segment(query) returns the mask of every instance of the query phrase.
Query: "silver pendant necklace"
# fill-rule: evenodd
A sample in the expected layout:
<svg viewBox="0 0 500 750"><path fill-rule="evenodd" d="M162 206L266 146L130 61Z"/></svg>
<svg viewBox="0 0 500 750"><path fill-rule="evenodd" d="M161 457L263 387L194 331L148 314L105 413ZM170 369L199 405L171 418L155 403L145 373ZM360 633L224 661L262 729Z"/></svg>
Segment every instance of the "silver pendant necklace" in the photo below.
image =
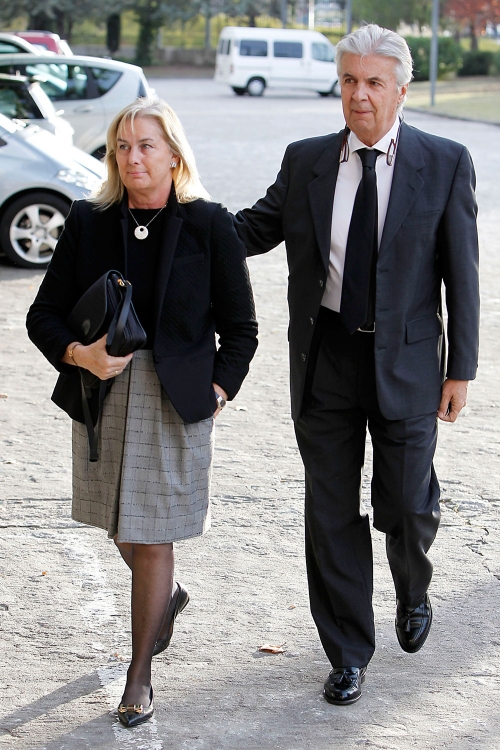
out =
<svg viewBox="0 0 500 750"><path fill-rule="evenodd" d="M140 225L139 223L133 214L130 208L128 209L130 214L134 220L137 226L134 231L135 237L139 240L143 240L147 238L149 233L147 228L157 217L166 206L166 203L153 217L146 225Z"/></svg>

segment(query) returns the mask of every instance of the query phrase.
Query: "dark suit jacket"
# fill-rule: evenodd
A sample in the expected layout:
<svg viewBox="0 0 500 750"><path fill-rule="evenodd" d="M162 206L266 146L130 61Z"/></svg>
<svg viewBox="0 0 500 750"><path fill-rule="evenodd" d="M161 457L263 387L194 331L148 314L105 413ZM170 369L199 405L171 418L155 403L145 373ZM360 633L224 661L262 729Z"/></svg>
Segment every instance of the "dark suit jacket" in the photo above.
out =
<svg viewBox="0 0 500 750"><path fill-rule="evenodd" d="M474 169L466 148L452 141L427 134L402 123L389 204L379 252L377 275L375 351L376 382L380 409L387 419L396 420L433 412L438 408L445 369L442 342L443 325L440 312L441 282L445 282L448 317L448 358L446 374L449 378L467 380L475 378L477 365L479 305L478 282L478 253ZM289 267L290 351L292 414L295 420L300 416L310 346L328 272L332 211L342 138L340 133L293 143L286 150L280 173L264 198L235 216L235 226L250 255L264 253L285 240Z"/></svg>
<svg viewBox="0 0 500 750"><path fill-rule="evenodd" d="M212 381L221 386L232 400L240 388L257 345L257 327L244 247L238 238L229 215L221 205L200 200L179 205L172 190L164 218L162 246L159 255L157 281L153 301L157 322L153 348L155 367L162 385L180 416L187 422L199 421L213 414L216 404ZM83 421L78 370L60 361L75 336L64 323L68 315L82 294L108 270L115 269L127 276L125 247L128 223L127 198L123 202L101 212L88 201L76 201L73 205L55 252L36 298L28 313L27 326L30 338L61 374L52 399L77 421ZM219 346L216 350L215 333L219 334Z"/></svg>

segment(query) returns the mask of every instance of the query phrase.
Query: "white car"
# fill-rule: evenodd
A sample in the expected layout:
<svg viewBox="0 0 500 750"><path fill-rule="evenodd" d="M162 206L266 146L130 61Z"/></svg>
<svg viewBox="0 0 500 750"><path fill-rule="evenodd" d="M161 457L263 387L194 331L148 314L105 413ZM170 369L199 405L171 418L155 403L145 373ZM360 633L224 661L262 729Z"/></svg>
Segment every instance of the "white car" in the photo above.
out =
<svg viewBox="0 0 500 750"><path fill-rule="evenodd" d="M41 87L38 81L29 79L23 76L8 76L0 73L0 114L14 120L21 121L27 124L36 124L52 133L65 145L73 146L73 127L61 116L61 112L56 111L51 101Z"/></svg>
<svg viewBox="0 0 500 750"><path fill-rule="evenodd" d="M61 109L74 130L74 145L98 158L104 154L107 129L115 115L125 106L139 97L144 97L153 94L140 67L117 61L85 56L62 56L55 54L34 55L30 54L0 55L0 73L15 75L23 75L36 78L57 109Z"/></svg>
<svg viewBox="0 0 500 750"><path fill-rule="evenodd" d="M104 164L78 149L70 146L64 146L56 136L37 125L24 125L11 120L0 114L0 249L14 263L25 268L45 268L49 263L73 200L87 197L90 191L97 187L105 175Z"/></svg>
<svg viewBox="0 0 500 750"><path fill-rule="evenodd" d="M4 33L0 33L0 55L7 54L29 53L34 54L39 54L40 50L28 41L21 38L13 34Z"/></svg>

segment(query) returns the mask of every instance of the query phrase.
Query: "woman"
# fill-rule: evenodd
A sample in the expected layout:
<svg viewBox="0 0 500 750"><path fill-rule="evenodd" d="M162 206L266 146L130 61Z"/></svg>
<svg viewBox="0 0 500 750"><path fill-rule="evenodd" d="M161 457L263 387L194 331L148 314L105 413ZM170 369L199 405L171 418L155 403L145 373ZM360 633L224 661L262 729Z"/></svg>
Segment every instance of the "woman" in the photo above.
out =
<svg viewBox="0 0 500 750"><path fill-rule="evenodd" d="M174 582L174 541L200 535L209 528L209 490L214 416L239 390L257 345L257 329L244 249L235 232L229 214L221 206L210 202L197 174L194 158L177 116L165 102L141 99L123 109L109 127L107 143L107 179L94 197L74 203L46 275L26 320L29 336L60 374L52 399L73 417L73 519L106 529L132 572L132 656L118 717L125 726L136 726L152 716L151 658L169 645L175 619L190 599L183 586ZM104 337L85 347L64 323L78 299L98 278L111 269L119 270L132 283L134 307L147 334L147 348L122 358L107 355ZM88 462L87 435L81 408L78 368L85 368L102 380L115 379L103 406L98 463Z"/></svg>

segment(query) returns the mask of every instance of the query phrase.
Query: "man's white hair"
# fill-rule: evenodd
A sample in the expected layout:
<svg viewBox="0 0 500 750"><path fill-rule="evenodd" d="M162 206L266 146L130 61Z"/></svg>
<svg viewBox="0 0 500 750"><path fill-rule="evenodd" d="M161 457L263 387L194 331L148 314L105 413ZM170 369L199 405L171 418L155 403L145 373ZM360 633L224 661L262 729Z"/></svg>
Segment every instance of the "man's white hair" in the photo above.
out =
<svg viewBox="0 0 500 750"><path fill-rule="evenodd" d="M375 24L369 24L361 27L348 35L344 36L336 46L336 61L339 72L342 68L342 58L345 53L350 53L362 57L370 55L377 55L394 58L396 62L395 73L398 86L408 85L413 78L413 63L410 50L405 39L395 32L381 27ZM402 110L406 96L398 109Z"/></svg>

